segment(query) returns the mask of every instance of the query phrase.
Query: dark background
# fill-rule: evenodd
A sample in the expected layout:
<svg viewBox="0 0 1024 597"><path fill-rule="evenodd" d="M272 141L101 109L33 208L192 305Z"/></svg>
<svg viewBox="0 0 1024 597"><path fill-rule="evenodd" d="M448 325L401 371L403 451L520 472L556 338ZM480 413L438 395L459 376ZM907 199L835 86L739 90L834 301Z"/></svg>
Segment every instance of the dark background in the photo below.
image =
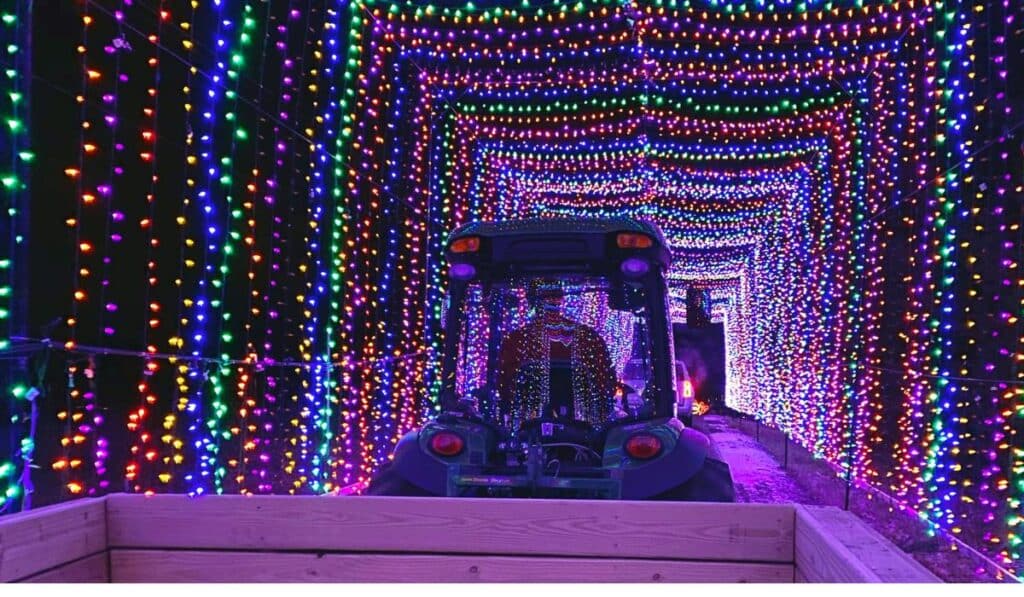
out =
<svg viewBox="0 0 1024 597"><path fill-rule="evenodd" d="M720 323L712 323L702 326L694 326L676 322L673 326L676 359L685 362L689 373L694 384L695 398L708 402L714 407L723 407L726 388L724 324Z"/></svg>

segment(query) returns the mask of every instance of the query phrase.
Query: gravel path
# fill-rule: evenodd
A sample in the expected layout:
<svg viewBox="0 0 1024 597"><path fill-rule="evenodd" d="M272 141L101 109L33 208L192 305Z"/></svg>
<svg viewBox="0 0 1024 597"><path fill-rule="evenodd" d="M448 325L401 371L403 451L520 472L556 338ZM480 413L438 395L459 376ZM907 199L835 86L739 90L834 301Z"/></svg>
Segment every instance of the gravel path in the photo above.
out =
<svg viewBox="0 0 1024 597"><path fill-rule="evenodd" d="M737 502L750 503L791 503L812 504L816 501L800 487L768 452L752 438L729 425L728 420L721 416L709 415L704 417L700 427L712 440L721 457L730 467L735 486Z"/></svg>

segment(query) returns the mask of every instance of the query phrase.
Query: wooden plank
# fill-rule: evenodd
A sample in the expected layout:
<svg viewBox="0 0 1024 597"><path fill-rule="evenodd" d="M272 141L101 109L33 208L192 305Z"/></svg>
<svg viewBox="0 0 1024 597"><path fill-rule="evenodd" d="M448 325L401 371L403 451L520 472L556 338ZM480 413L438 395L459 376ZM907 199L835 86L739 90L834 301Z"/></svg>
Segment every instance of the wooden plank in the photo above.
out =
<svg viewBox="0 0 1024 597"><path fill-rule="evenodd" d="M798 584L802 584L810 582L803 573L800 569L794 566L794 582Z"/></svg>
<svg viewBox="0 0 1024 597"><path fill-rule="evenodd" d="M104 551L106 547L106 522L104 497L79 500L4 517L0 521L0 582L7 582L25 578L72 561Z"/></svg>
<svg viewBox="0 0 1024 597"><path fill-rule="evenodd" d="M332 582L337 583L370 582L667 582L675 583L727 582L790 583L793 579L792 564L609 559L454 555L330 554L257 552L137 550L115 549L111 551L111 569L113 582L233 582Z"/></svg>
<svg viewBox="0 0 1024 597"><path fill-rule="evenodd" d="M194 499L178 495L145 496L120 494L108 496L110 547L122 547L403 552L576 556L777 562L793 562L794 528L792 505L774 504L717 504L661 502L387 497L245 496L210 496Z"/></svg>
<svg viewBox="0 0 1024 597"><path fill-rule="evenodd" d="M881 582L910 583L932 583L942 582L922 565L872 528L854 514L832 507L805 507L805 512L827 528L839 542Z"/></svg>
<svg viewBox="0 0 1024 597"><path fill-rule="evenodd" d="M805 506L796 506L796 543L795 560L798 576L802 575L810 582L818 583L827 582L942 582L922 566L883 537L872 530L855 516L833 507Z"/></svg>
<svg viewBox="0 0 1024 597"><path fill-rule="evenodd" d="M21 581L27 583L110 583L108 560L108 553L104 551L99 553L77 560L42 573L31 576Z"/></svg>
<svg viewBox="0 0 1024 597"><path fill-rule="evenodd" d="M856 558L838 539L830 528L819 521L808 510L815 508L798 505L794 507L796 512L796 529L795 562L798 575L802 575L809 583L851 583L880 582L879 578Z"/></svg>

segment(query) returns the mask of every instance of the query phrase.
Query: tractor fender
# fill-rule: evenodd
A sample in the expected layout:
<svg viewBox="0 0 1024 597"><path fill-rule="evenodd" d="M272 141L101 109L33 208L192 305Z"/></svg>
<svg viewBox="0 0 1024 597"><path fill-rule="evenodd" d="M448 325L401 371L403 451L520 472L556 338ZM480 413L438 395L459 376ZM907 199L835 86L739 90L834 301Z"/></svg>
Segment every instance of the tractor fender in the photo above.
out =
<svg viewBox="0 0 1024 597"><path fill-rule="evenodd" d="M392 465L397 473L406 481L434 495L441 496L446 495L448 465L429 454L425 453L420 445L419 438L420 430L413 430L402 437L396 446Z"/></svg>
<svg viewBox="0 0 1024 597"><path fill-rule="evenodd" d="M704 434L688 427L681 430L674 449L669 453L645 465L622 468L622 498L640 500L659 494L686 482L698 473L704 465L709 451L710 441Z"/></svg>

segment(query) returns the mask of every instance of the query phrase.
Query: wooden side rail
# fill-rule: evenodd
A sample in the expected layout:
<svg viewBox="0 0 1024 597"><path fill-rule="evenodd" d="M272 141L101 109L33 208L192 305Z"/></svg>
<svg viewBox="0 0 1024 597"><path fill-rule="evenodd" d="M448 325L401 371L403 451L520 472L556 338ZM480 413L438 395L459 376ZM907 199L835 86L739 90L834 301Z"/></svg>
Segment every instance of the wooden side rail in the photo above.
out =
<svg viewBox="0 0 1024 597"><path fill-rule="evenodd" d="M791 563L794 532L792 506L770 504L728 504L620 501L375 497L335 498L304 496L222 496L193 499L177 495L113 495L109 497L109 547L188 548L251 550L297 550L611 557L746 561Z"/></svg>
<svg viewBox="0 0 1024 597"><path fill-rule="evenodd" d="M938 579L847 511L830 508L776 504L716 504L612 501L280 496L211 496L195 499L179 495L117 495L77 501L0 519L0 581L75 582L376 582L516 582L794 582L934 582Z"/></svg>
<svg viewBox="0 0 1024 597"><path fill-rule="evenodd" d="M571 558L456 554L432 555L314 553L112 549L111 554L114 582L304 582L447 582L565 582L588 583L598 582L745 583L793 583L792 564L608 558Z"/></svg>
<svg viewBox="0 0 1024 597"><path fill-rule="evenodd" d="M243 580L406 581L562 581L792 582L793 516L790 506L561 500L510 500L379 497L341 498L282 496L221 496L196 500L170 495L153 496L115 495L109 497L109 540L114 581L169 581L187 578L207 582Z"/></svg>
<svg viewBox="0 0 1024 597"><path fill-rule="evenodd" d="M0 582L22 581L105 582L110 580L107 549L106 498L91 498L78 500L0 519Z"/></svg>
<svg viewBox="0 0 1024 597"><path fill-rule="evenodd" d="M904 583L932 583L941 581L914 559L868 526L852 513L833 507L795 505L796 537L795 552L796 576L798 581L816 583L832 582L863 583L891 582Z"/></svg>

